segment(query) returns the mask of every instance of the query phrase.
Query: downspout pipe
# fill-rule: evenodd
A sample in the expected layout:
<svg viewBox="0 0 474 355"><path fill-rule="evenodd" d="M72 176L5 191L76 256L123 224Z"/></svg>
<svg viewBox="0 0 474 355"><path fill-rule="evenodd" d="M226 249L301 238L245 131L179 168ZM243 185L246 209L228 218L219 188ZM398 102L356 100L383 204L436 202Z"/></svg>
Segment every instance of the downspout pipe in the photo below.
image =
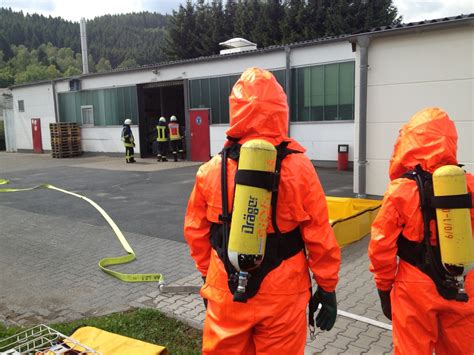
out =
<svg viewBox="0 0 474 355"><path fill-rule="evenodd" d="M289 45L285 46L285 62L286 60L285 69L285 89L287 97L288 110L289 114L288 121L288 137L290 137L290 130L292 113L291 110L291 63L290 59L291 53L291 49Z"/></svg>
<svg viewBox="0 0 474 355"><path fill-rule="evenodd" d="M364 198L367 196L366 191L366 176L367 154L367 99L368 77L368 52L370 41L370 37L366 35L357 37L357 43L360 50L359 86L359 120L358 165L358 191L357 198Z"/></svg>
<svg viewBox="0 0 474 355"><path fill-rule="evenodd" d="M56 80L52 80L51 83L52 88L53 104L55 120L56 124L57 123L59 122L59 118L57 101L56 84Z"/></svg>

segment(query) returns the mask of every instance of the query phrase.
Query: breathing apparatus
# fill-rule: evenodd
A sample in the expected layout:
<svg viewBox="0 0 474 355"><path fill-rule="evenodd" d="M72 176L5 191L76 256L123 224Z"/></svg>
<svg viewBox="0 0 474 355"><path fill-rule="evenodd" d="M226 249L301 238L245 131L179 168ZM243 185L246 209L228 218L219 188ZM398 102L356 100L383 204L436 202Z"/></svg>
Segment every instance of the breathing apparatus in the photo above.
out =
<svg viewBox="0 0 474 355"><path fill-rule="evenodd" d="M464 277L474 265L474 243L471 224L470 213L472 206L472 196L467 191L466 177L463 169L455 165L445 165L435 170L433 174L424 171L419 164L414 170L402 176L415 181L417 185L420 199L420 204L423 220L423 240L421 244L408 240L401 235L397 242L398 250L397 254L403 260L415 266L430 277L435 284L439 294L446 299L467 302L469 298L464 288Z"/></svg>
<svg viewBox="0 0 474 355"><path fill-rule="evenodd" d="M439 245L441 257L441 263L448 275L454 278L458 284L459 288L459 294L463 299L468 297L464 290L464 276L474 267L474 242L472 231L470 212L472 205L471 195L467 193L466 175L463 169L454 165L447 165L439 168L433 173L433 190L434 194L433 205L436 209L436 215Z"/></svg>
<svg viewBox="0 0 474 355"><path fill-rule="evenodd" d="M238 285L234 297L234 301L245 302L245 295L249 272L259 267L263 260L265 252L267 229L271 211L271 201L277 152L274 146L264 140L256 139L247 142L241 146L239 163L235 179L235 193L231 223L229 235L227 255L229 261L238 272ZM223 200L223 204L227 204L227 199Z"/></svg>

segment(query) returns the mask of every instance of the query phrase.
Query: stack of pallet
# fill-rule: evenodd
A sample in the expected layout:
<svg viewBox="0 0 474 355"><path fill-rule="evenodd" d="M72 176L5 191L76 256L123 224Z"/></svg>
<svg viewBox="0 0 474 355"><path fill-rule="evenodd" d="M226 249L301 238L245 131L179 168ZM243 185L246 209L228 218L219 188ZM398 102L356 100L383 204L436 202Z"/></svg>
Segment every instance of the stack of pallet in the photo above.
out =
<svg viewBox="0 0 474 355"><path fill-rule="evenodd" d="M52 150L52 158L65 158L72 157L82 155L81 140L80 126L76 123L50 123L51 144Z"/></svg>

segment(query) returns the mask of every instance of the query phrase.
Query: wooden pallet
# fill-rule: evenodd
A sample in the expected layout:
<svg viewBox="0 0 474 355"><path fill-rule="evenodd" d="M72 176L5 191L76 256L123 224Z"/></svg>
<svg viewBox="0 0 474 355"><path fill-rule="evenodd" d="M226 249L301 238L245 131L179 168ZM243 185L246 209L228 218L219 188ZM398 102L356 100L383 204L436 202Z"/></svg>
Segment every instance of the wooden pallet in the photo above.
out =
<svg viewBox="0 0 474 355"><path fill-rule="evenodd" d="M53 127L53 128L70 127L79 127L78 123L72 122L58 122L56 123L50 123L50 128Z"/></svg>
<svg viewBox="0 0 474 355"><path fill-rule="evenodd" d="M81 139L76 137L59 138L53 137L51 139L51 145L70 145L81 144Z"/></svg>
<svg viewBox="0 0 474 355"><path fill-rule="evenodd" d="M79 136L80 138L81 134L81 131L75 128L73 129L68 129L57 131L51 131L51 137L63 137L72 136L74 137Z"/></svg>
<svg viewBox="0 0 474 355"><path fill-rule="evenodd" d="M60 123L51 123L50 126L51 141L52 155L53 158L66 158L78 156L82 155L81 137L80 126L76 123L66 123L62 122Z"/></svg>
<svg viewBox="0 0 474 355"><path fill-rule="evenodd" d="M68 151L70 152L52 152L52 157L55 158L65 158L76 157L82 155L83 151L73 152Z"/></svg>

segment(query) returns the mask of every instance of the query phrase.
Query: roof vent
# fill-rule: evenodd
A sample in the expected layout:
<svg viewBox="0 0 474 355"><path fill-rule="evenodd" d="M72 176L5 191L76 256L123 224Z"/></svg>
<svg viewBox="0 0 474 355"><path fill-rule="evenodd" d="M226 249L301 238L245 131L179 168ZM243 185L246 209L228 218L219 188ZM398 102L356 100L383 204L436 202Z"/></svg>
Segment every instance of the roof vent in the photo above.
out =
<svg viewBox="0 0 474 355"><path fill-rule="evenodd" d="M232 39L219 43L219 45L223 46L228 48L220 51L220 55L226 54L243 52L247 51L256 50L257 48L257 44L251 42L245 39L241 38L232 38Z"/></svg>

